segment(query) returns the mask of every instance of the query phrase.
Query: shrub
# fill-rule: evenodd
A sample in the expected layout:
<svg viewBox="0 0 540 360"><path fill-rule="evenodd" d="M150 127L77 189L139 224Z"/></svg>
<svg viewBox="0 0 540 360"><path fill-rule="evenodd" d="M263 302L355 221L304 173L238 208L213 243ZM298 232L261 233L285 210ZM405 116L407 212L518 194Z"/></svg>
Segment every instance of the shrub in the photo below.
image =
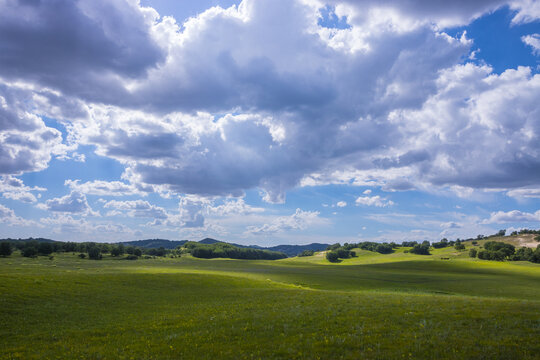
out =
<svg viewBox="0 0 540 360"><path fill-rule="evenodd" d="M445 238L444 237L441 241L433 243L432 246L435 248L443 248L449 246L449 243L447 239Z"/></svg>
<svg viewBox="0 0 540 360"><path fill-rule="evenodd" d="M461 243L456 243L454 247L455 249L459 251L464 250L465 250L465 245Z"/></svg>
<svg viewBox="0 0 540 360"><path fill-rule="evenodd" d="M495 252L500 251L504 254L503 258L508 257L514 254L515 250L515 248L513 245L502 242L493 241L489 241L484 244L484 248L489 251Z"/></svg>
<svg viewBox="0 0 540 360"><path fill-rule="evenodd" d="M79 256L78 257L82 259L86 258L86 254L85 253L81 253L77 255Z"/></svg>
<svg viewBox="0 0 540 360"><path fill-rule="evenodd" d="M137 260L138 258L138 256L136 255L129 255L124 259L129 260Z"/></svg>
<svg viewBox="0 0 540 360"><path fill-rule="evenodd" d="M340 243L335 243L335 244L328 246L326 250L333 251L331 250L335 250L341 247Z"/></svg>
<svg viewBox="0 0 540 360"><path fill-rule="evenodd" d="M530 248L523 247L519 249L518 249L515 254L510 257L510 260L517 261L528 261L532 258L534 251Z"/></svg>
<svg viewBox="0 0 540 360"><path fill-rule="evenodd" d="M326 255L326 259L331 262L337 262L339 259L338 253L334 251L327 251Z"/></svg>
<svg viewBox="0 0 540 360"><path fill-rule="evenodd" d="M381 244L378 244L375 249L376 252L383 254L388 254L393 252L392 246L390 244L386 244L385 243Z"/></svg>
<svg viewBox="0 0 540 360"><path fill-rule="evenodd" d="M410 248L410 253L412 253L420 255L430 255L429 249L429 245L423 244L416 244L411 250Z"/></svg>
<svg viewBox="0 0 540 360"><path fill-rule="evenodd" d="M477 250L473 248L469 250L469 257L476 258L477 254Z"/></svg>
<svg viewBox="0 0 540 360"><path fill-rule="evenodd" d="M303 251L299 254L298 255L299 257L303 257L312 256L314 255L314 251L312 250L305 250Z"/></svg>
<svg viewBox="0 0 540 360"><path fill-rule="evenodd" d="M347 250L343 248L338 248L340 249L334 250L337 252L338 258L346 259L351 257L351 253L350 250Z"/></svg>

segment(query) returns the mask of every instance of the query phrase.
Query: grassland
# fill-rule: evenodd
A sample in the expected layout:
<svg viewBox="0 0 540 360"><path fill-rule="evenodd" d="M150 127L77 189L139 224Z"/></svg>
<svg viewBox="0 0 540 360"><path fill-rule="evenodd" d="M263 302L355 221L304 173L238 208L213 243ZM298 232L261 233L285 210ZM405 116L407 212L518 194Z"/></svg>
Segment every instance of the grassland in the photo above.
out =
<svg viewBox="0 0 540 360"><path fill-rule="evenodd" d="M35 259L24 258L17 254L0 260L0 358L11 359L49 358L132 359L250 358L395 359L419 358L456 359L539 359L540 352L540 265L524 262L494 262L468 258L467 253L448 248L433 251L431 257L398 252L382 255L357 249L358 257L330 265L320 253L310 257L268 261L227 260L223 259L203 260L190 257L127 261L106 257L100 261L80 259L71 253Z"/></svg>

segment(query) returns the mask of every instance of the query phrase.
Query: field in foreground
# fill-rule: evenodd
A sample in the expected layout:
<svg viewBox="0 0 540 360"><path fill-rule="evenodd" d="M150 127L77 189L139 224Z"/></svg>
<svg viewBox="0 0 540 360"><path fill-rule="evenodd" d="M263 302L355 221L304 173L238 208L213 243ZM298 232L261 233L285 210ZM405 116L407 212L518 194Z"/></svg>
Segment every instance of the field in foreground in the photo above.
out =
<svg viewBox="0 0 540 360"><path fill-rule="evenodd" d="M359 251L359 257L331 265L321 256L274 261L202 260L189 257L126 261L107 257L100 261L81 259L71 254L56 255L52 261L43 256L37 259L23 258L16 254L8 258L0 258L0 358L11 359L47 358L133 359L246 358L401 359L406 358L539 359L540 353L540 265L523 262L496 262L471 259L450 249L443 249L430 256L397 253L385 255ZM451 260L440 260L443 255Z"/></svg>

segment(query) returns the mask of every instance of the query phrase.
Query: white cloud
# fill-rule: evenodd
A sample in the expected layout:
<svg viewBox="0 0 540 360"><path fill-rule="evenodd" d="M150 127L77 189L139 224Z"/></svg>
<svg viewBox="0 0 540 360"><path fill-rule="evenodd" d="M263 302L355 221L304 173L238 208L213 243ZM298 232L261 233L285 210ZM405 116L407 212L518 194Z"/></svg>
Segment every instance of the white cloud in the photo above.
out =
<svg viewBox="0 0 540 360"><path fill-rule="evenodd" d="M506 193L507 197L508 196L520 199L525 198L540 198L540 188L520 188L518 189L511 190Z"/></svg>
<svg viewBox="0 0 540 360"><path fill-rule="evenodd" d="M164 220L168 218L167 212L161 207L156 206L151 204L148 201L142 200L122 201L112 200L103 205L104 208L113 210L107 213L107 216L112 216L120 214L125 213L129 216L134 217L151 218L153 219Z"/></svg>
<svg viewBox="0 0 540 360"><path fill-rule="evenodd" d="M0 7L0 41L12 50L0 60L0 174L18 174L46 169L52 158L77 158L77 145L95 145L96 153L116 160L126 167L123 179L130 183L67 180L72 194L39 205L49 211L83 213L90 210L84 194L107 196L138 195L154 190L167 197L182 195L177 216L147 203L111 206L112 210L180 226L203 227L206 217L258 211L239 201L216 205L196 198L241 197L246 190L259 188L268 202L283 203L288 190L297 186L337 183L361 186L379 186L384 192L444 187L466 197L476 188L535 188L539 186L540 76L523 67L494 75L491 68L462 62L470 55L471 41L464 35L454 39L440 30L446 27L464 24L506 4L502 1L406 2L385 1L341 2L328 1L350 26L346 29L329 29L318 25L323 1L245 1L239 6L226 9L215 7L180 24L134 2L89 1L30 4L4 1ZM513 21L518 24L537 18L538 1L512 1L511 8L517 11ZM366 192L356 204L385 207L393 202ZM67 136L43 123L42 115L57 117L66 128ZM29 191L5 196L34 202ZM79 52L79 44L88 44L86 55Z"/></svg>
<svg viewBox="0 0 540 360"><path fill-rule="evenodd" d="M145 196L147 192L132 184L127 184L120 181L106 181L96 180L83 183L80 183L80 180L66 180L64 184L71 189L88 195L111 196L123 196L136 195Z"/></svg>
<svg viewBox="0 0 540 360"><path fill-rule="evenodd" d="M0 223L5 224L11 226L24 226L41 227L36 222L29 220L24 219L18 216L16 216L15 212L11 209L1 204L0 205Z"/></svg>
<svg viewBox="0 0 540 360"><path fill-rule="evenodd" d="M518 12L515 15L512 20L512 24L521 24L528 23L536 21L540 18L540 3L536 0L514 0L510 2L510 8Z"/></svg>
<svg viewBox="0 0 540 360"><path fill-rule="evenodd" d="M215 206L209 206L207 210L208 214L214 214L219 216L234 215L245 215L264 212L264 208L253 207L245 203L244 199L238 199L234 200L226 200L223 204Z"/></svg>
<svg viewBox="0 0 540 360"><path fill-rule="evenodd" d="M67 235L72 236L75 234L83 237L77 239L79 240L86 239L92 241L100 240L119 241L118 235L122 237L119 239L131 239L135 232L128 227L122 224L106 222L93 223L88 221L86 218L75 218L71 215L63 213L57 213L52 216L40 219L41 224L51 228L53 233L59 235ZM68 239L74 240L70 236Z"/></svg>
<svg viewBox="0 0 540 360"><path fill-rule="evenodd" d="M524 212L517 210L511 210L513 211L506 212L500 211L491 213L490 218L484 220L483 224L501 223L524 222L540 222L540 209L534 213L530 213Z"/></svg>
<svg viewBox="0 0 540 360"><path fill-rule="evenodd" d="M275 218L272 222L264 224L260 226L248 226L245 233L247 235L262 235L273 234L297 230L303 230L310 226L318 224L322 224L326 222L326 220L319 217L319 212L303 211L301 209L297 209L295 213L290 216L284 216Z"/></svg>
<svg viewBox="0 0 540 360"><path fill-rule="evenodd" d="M36 196L30 191L45 191L46 189L39 187L31 187L24 185L23 181L15 177L11 176L2 176L0 179L0 193L2 193L3 197L24 202L28 203L32 203L37 201Z"/></svg>
<svg viewBox="0 0 540 360"><path fill-rule="evenodd" d="M347 202L343 201L338 201L340 202L337 202L336 206L342 208L347 206Z"/></svg>
<svg viewBox="0 0 540 360"><path fill-rule="evenodd" d="M540 56L540 34L535 33L537 34L522 36L521 39L524 43L531 47L532 49L533 54Z"/></svg>
<svg viewBox="0 0 540 360"><path fill-rule="evenodd" d="M43 203L37 204L37 207L41 209L46 210L53 212L67 213L82 214L86 215L99 216L98 212L94 212L91 208L88 203L85 195L77 191L71 191L70 194L64 196L59 198L55 198L47 200Z"/></svg>
<svg viewBox="0 0 540 360"><path fill-rule="evenodd" d="M380 207L385 207L394 205L394 202L381 197L379 195L375 195L370 197L371 196L358 197L356 200L356 204L359 205L373 206Z"/></svg>

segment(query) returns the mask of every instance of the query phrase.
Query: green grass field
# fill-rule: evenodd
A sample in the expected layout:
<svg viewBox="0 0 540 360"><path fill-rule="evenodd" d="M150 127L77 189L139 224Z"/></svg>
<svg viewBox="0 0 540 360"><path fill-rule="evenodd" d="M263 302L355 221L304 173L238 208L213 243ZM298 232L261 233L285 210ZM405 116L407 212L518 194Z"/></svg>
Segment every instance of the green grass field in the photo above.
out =
<svg viewBox="0 0 540 360"><path fill-rule="evenodd" d="M467 258L466 253L447 248L433 251L431 256L407 254L400 251L387 255L358 250L358 257L330 265L320 253L310 257L268 261L227 260L223 259L203 260L190 257L127 261L106 257L100 261L81 259L71 253L33 259L21 257L18 253L0 260L0 359L58 358L63 359L182 359L201 358L256 359L260 358L341 359L540 359L540 265L526 262L494 262Z"/></svg>

